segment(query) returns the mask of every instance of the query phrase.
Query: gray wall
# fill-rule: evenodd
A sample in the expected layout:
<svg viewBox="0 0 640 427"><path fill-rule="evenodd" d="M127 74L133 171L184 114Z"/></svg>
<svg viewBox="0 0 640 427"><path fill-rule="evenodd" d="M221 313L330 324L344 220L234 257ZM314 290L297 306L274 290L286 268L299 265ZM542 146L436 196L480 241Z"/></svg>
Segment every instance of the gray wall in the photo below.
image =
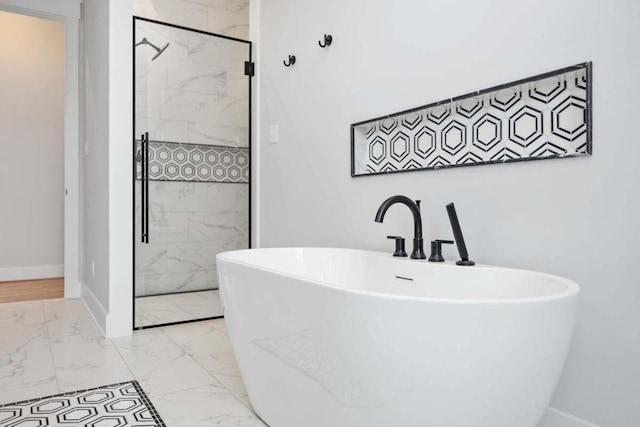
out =
<svg viewBox="0 0 640 427"><path fill-rule="evenodd" d="M83 0L84 97L84 137L85 141L84 176L84 211L85 249L84 281L91 293L83 292L83 296L98 323L109 337L130 334L132 329L133 252L131 239L133 232L131 213L133 208L132 197L132 123L133 103L131 19L132 3L125 1ZM95 277L90 267L95 260Z"/></svg>
<svg viewBox="0 0 640 427"><path fill-rule="evenodd" d="M64 27L63 23L0 11L0 111L0 240L0 280L21 280L48 277L59 277L63 275L64 205Z"/></svg>
<svg viewBox="0 0 640 427"><path fill-rule="evenodd" d="M85 222L84 263L84 281L105 309L109 310L109 153L109 2L100 0L84 1L84 65L84 128L85 146L84 171L84 214ZM92 262L95 262L95 277L92 273Z"/></svg>
<svg viewBox="0 0 640 427"><path fill-rule="evenodd" d="M381 200L395 193L422 199L426 239L451 237L444 205L455 200L473 259L483 263L531 269L562 275L578 282L582 288L580 310L571 352L552 407L606 427L627 427L640 424L640 309L640 272L637 268L640 206L637 195L640 151L636 127L640 109L637 79L640 59L635 43L640 37L640 2L629 0L613 2L604 0L442 1L328 0L321 2L278 1L264 0L260 8L260 156L259 232L261 246L337 246L389 251L393 245L384 238L388 234L411 235L410 213L394 207L382 226L372 221ZM592 157L356 178L350 178L349 124L589 60L594 62L594 153ZM270 124L280 124L280 143L271 145L267 143ZM327 32L334 35L334 45L321 50L316 43ZM284 68L281 62L292 52L299 60L293 68ZM454 249L446 248L445 257L455 258Z"/></svg>

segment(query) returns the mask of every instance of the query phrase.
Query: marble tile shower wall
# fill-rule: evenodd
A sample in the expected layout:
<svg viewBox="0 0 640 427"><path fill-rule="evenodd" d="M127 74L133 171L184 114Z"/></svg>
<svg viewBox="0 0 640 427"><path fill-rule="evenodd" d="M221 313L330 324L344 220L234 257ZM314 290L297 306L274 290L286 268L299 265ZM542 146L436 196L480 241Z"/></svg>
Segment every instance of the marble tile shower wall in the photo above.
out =
<svg viewBox="0 0 640 427"><path fill-rule="evenodd" d="M249 0L133 0L134 15L196 29L248 40L249 26Z"/></svg>
<svg viewBox="0 0 640 427"><path fill-rule="evenodd" d="M170 45L159 57L152 61L155 51L148 46L139 46L136 50L136 135L149 131L151 140L174 142L248 147L249 103L248 79L244 74L244 62L250 59L248 44L143 21L136 21L136 42L145 37L157 46ZM244 39L248 39L248 2L203 0L194 1L174 0L148 0L136 2L134 13L140 16Z"/></svg>
<svg viewBox="0 0 640 427"><path fill-rule="evenodd" d="M144 38L161 47L169 43L169 47L159 57L152 61L155 51L148 46L136 47L135 85L136 89L136 135L148 132L152 141L158 141L249 148L249 100L248 79L244 74L244 62L250 60L248 44L137 20L136 42ZM215 255L219 252L248 247L249 188L247 184L151 181L149 185L150 200L149 221L149 240L136 255L136 295L148 295L217 288L217 274L215 268ZM180 26L248 40L249 0L133 0L134 15ZM140 197L137 193L136 237L140 236Z"/></svg>
<svg viewBox="0 0 640 427"><path fill-rule="evenodd" d="M220 252L247 248L249 236L248 211L249 186L244 184L150 181L149 186L150 195L149 226L149 244L144 245L136 266L137 271L136 296L161 294L218 288L215 255ZM140 236L140 206L136 205L136 235Z"/></svg>

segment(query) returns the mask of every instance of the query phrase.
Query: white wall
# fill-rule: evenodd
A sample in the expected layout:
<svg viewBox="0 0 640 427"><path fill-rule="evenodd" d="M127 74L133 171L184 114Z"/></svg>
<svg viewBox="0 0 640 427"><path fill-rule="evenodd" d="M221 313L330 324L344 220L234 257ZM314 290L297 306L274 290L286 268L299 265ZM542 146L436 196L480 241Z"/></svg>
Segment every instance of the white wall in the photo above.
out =
<svg viewBox="0 0 640 427"><path fill-rule="evenodd" d="M109 53L110 63L109 86L109 132L110 136L109 157L109 188L110 294L110 309L106 335L115 336L130 334L133 328L132 312L133 308L133 254L132 245L133 225L132 221L133 199L132 147L133 141L133 80L132 71L133 67L132 18L132 5L130 1L120 0L110 0L109 19Z"/></svg>
<svg viewBox="0 0 640 427"><path fill-rule="evenodd" d="M608 1L604 0L440 1L331 0L312 2L262 0L260 8L260 59L257 75L260 80L260 238L262 246L306 245L352 247L390 251L393 245L384 238L388 234L412 235L410 214L394 207L382 226L372 221L378 206L388 195L403 194L422 200L426 239L451 237L444 204L455 200L472 257L479 262L538 270L565 276L582 285L581 303L572 349L552 406L559 409L546 418L546 426L565 427L585 424L562 414L567 413L605 427L627 427L640 424L640 310L640 272L637 268L640 206L636 188L640 178L640 145L636 142L640 92L636 83L640 60L635 44L640 38L640 3L633 0ZM349 124L589 60L594 62L594 156L583 158L351 178ZM280 124L280 143L267 145L269 124ZM316 44L325 32L334 35L334 44L326 50ZM287 69L281 64L288 54L296 54L298 63ZM454 259L456 250L447 247L445 256Z"/></svg>
<svg viewBox="0 0 640 427"><path fill-rule="evenodd" d="M21 280L63 276L64 156L64 23L0 11L0 111L0 201L0 280Z"/></svg>
<svg viewBox="0 0 640 427"><path fill-rule="evenodd" d="M109 310L109 226L108 219L109 195L108 191L109 155L109 25L108 17L109 1L85 1L83 18L84 72L84 142L85 146L84 175L84 217L85 225L84 282L102 305L105 310Z"/></svg>
<svg viewBox="0 0 640 427"><path fill-rule="evenodd" d="M131 3L123 0L84 0L84 70L85 88L84 111L86 152L84 174L85 202L84 207L85 229L85 284L83 296L95 318L108 336L130 334L132 327L132 204L132 82ZM95 262L95 276L91 271Z"/></svg>

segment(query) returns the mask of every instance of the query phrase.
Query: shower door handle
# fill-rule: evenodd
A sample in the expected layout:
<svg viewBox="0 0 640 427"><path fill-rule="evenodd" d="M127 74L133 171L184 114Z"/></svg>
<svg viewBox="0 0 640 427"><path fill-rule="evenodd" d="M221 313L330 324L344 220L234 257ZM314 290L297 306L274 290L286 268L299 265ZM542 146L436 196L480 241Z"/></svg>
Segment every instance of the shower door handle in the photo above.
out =
<svg viewBox="0 0 640 427"><path fill-rule="evenodd" d="M145 132L143 140L143 163L142 167L143 171L143 180L142 184L143 188L143 222L144 226L143 233L143 243L149 244L149 133Z"/></svg>
<svg viewBox="0 0 640 427"><path fill-rule="evenodd" d="M141 198L140 197L141 208L140 212L141 226L141 243L145 243L146 230L145 215L145 200L146 196L145 189L145 167L144 169L145 161L145 134L142 134L140 140L140 149L138 153L138 157L136 160L139 166L140 174Z"/></svg>

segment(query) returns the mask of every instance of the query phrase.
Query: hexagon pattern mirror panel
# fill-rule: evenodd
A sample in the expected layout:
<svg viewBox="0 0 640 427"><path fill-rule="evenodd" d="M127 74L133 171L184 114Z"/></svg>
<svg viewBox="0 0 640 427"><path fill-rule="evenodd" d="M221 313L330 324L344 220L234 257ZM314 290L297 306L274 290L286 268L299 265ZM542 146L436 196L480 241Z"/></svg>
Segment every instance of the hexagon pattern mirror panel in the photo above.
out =
<svg viewBox="0 0 640 427"><path fill-rule="evenodd" d="M592 154L591 62L589 62L409 110L351 125L351 174L355 176L521 161L583 156Z"/></svg>

